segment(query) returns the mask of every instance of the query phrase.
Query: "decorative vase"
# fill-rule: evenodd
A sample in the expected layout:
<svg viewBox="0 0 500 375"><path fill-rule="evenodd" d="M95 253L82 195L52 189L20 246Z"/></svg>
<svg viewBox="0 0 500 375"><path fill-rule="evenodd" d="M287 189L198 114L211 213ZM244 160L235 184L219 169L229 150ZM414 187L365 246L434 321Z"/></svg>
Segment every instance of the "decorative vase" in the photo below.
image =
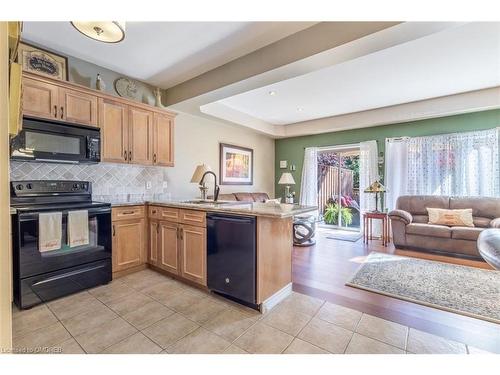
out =
<svg viewBox="0 0 500 375"><path fill-rule="evenodd" d="M161 97L161 89L157 87L154 91L155 101L155 106L158 107L163 108Z"/></svg>
<svg viewBox="0 0 500 375"><path fill-rule="evenodd" d="M101 74L97 74L96 81L96 89L100 91L105 91L106 85L104 81L102 79L100 75Z"/></svg>

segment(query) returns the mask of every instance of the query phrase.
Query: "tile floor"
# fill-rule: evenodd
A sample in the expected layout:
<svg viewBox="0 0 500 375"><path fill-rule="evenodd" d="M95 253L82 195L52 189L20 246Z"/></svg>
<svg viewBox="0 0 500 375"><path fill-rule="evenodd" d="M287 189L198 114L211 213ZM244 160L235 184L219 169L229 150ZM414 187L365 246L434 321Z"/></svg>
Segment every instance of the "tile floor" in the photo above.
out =
<svg viewBox="0 0 500 375"><path fill-rule="evenodd" d="M455 342L305 295L294 293L271 311L264 315L221 298L193 288L151 270L144 270L116 280L109 284L44 304L28 310L20 311L14 308L13 321L14 346L19 353L176 353L217 353L238 354L255 353L278 354L378 353L391 354L418 353L485 353L479 349Z"/></svg>

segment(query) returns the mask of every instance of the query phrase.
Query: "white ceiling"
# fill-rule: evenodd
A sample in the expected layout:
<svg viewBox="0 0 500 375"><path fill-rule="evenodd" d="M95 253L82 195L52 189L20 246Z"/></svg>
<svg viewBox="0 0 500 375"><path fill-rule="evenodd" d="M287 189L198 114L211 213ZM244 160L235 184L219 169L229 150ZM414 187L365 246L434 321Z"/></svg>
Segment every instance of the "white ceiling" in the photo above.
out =
<svg viewBox="0 0 500 375"><path fill-rule="evenodd" d="M125 41L115 44L105 44L85 37L71 26L70 22L24 22L23 39L45 46L56 51L88 61L127 76L135 78L163 88L171 87L246 54L313 25L316 22L127 22Z"/></svg>
<svg viewBox="0 0 500 375"><path fill-rule="evenodd" d="M225 118L223 108L227 108L228 115L226 119L235 119L235 111L266 124L282 125L407 103L491 87L500 86L500 23L478 23L454 24L450 27L430 35L300 76L255 89L214 102L217 112L214 116ZM269 95L272 90L276 95ZM203 112L210 114L209 109Z"/></svg>

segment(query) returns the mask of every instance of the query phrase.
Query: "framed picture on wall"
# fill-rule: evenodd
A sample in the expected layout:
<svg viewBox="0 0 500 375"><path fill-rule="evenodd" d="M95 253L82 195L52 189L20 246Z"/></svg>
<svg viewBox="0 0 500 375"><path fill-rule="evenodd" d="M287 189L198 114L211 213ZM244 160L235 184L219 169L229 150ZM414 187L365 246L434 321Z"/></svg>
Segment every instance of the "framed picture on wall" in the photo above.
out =
<svg viewBox="0 0 500 375"><path fill-rule="evenodd" d="M48 77L63 80L67 80L68 73L67 70L67 58L63 56L50 52L38 47L33 46L24 42L20 42L18 50L18 61L21 65L24 71L34 73Z"/></svg>
<svg viewBox="0 0 500 375"><path fill-rule="evenodd" d="M253 150L251 149L238 146L220 143L220 185L253 185Z"/></svg>

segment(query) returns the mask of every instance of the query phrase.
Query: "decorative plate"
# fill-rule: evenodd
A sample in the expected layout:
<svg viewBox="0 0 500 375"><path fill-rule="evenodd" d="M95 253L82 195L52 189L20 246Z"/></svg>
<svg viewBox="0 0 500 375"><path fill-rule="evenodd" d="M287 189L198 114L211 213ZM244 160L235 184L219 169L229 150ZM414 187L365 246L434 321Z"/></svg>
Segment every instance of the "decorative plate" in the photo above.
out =
<svg viewBox="0 0 500 375"><path fill-rule="evenodd" d="M137 99L138 91L137 85L136 82L128 78L122 77L115 80L114 85L116 91L121 97L125 97L133 99Z"/></svg>

